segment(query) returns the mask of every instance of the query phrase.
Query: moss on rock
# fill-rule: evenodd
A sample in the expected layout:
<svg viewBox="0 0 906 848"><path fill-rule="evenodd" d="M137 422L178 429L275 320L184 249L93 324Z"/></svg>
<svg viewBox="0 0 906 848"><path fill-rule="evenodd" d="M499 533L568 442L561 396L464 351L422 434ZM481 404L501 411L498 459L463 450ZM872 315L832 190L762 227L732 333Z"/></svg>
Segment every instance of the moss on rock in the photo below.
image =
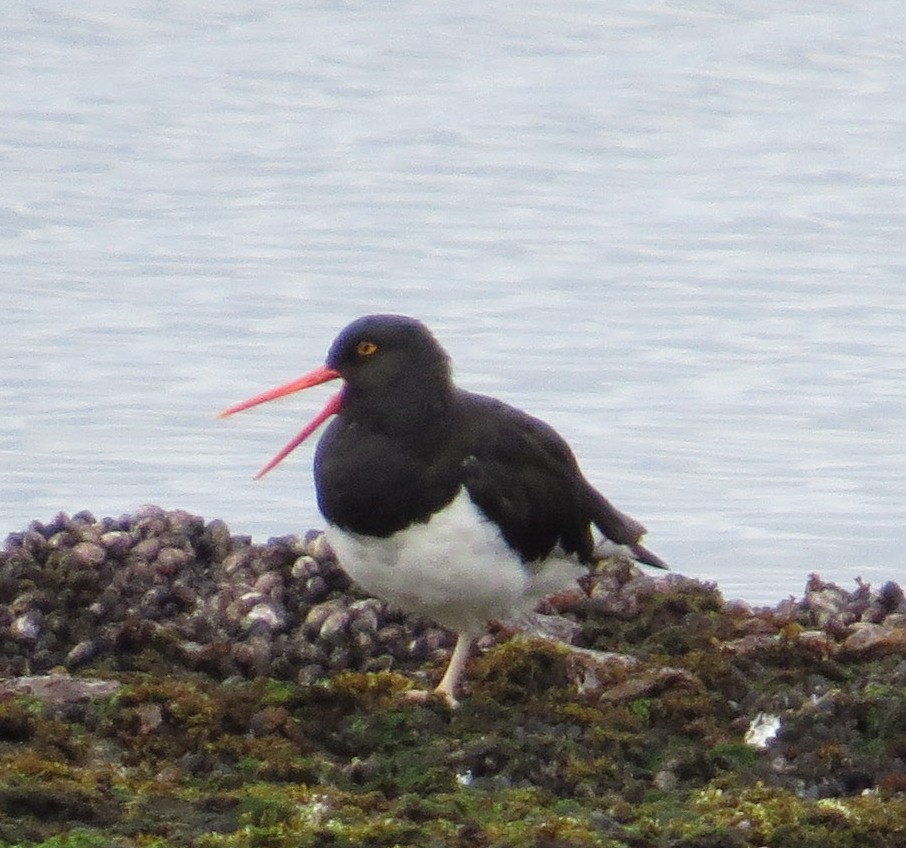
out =
<svg viewBox="0 0 906 848"><path fill-rule="evenodd" d="M35 525L12 538L0 556L0 658L8 678L0 683L0 848L304 848L308 846L428 846L432 848L788 848L900 848L906 841L906 604L896 584L847 591L810 577L803 599L760 610L723 602L715 587L675 576L656 582L619 561L603 566L585 581L585 591L550 600L543 609L572 645L494 629L471 658L462 707L452 712L441 700L412 703L405 692L436 678L451 645L449 635L362 596L337 569L318 534L256 546L230 535L224 524L151 507L134 516L96 521L87 513Z"/></svg>

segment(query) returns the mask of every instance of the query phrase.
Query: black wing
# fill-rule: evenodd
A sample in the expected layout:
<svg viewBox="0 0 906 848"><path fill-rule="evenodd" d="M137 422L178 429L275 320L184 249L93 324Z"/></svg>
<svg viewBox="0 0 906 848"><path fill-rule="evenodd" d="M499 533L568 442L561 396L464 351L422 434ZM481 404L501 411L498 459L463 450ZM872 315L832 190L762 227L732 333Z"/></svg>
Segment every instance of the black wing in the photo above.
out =
<svg viewBox="0 0 906 848"><path fill-rule="evenodd" d="M645 531L644 527L615 508L586 481L568 445L549 425L499 401L461 391L459 405L469 423L457 429L465 440L463 447L463 481L473 501L486 515L500 526L507 542L517 550L525 563L542 559L558 546L568 554L576 554L581 562L590 563L594 558L594 541L590 525L595 524L610 540L630 547L637 559L651 565L666 567L662 561L638 543Z"/></svg>

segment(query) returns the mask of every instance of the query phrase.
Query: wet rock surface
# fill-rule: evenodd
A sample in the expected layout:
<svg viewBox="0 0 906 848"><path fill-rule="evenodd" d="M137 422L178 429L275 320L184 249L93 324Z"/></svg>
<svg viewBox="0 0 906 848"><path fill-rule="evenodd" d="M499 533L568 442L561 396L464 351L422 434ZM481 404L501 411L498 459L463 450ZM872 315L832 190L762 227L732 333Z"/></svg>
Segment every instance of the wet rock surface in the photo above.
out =
<svg viewBox="0 0 906 848"><path fill-rule="evenodd" d="M8 537L0 560L0 845L49 844L75 831L76 845L287 846L307 845L664 846L906 845L906 600L899 585L840 587L810 575L803 596L766 609L725 602L714 587L675 574L653 577L622 561L603 562L578 590L545 601L535 615L493 625L474 649L461 710L405 702L405 689L435 684L454 644L452 634L368 596L348 581L319 532L257 544L231 533L224 522L149 506L118 518L61 515Z"/></svg>

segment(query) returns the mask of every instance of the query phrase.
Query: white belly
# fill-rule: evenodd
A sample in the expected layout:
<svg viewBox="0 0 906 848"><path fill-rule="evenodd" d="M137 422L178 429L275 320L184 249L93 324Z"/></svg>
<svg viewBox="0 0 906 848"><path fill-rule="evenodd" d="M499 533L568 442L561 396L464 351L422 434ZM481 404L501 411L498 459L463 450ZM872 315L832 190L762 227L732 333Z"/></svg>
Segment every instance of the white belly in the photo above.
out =
<svg viewBox="0 0 906 848"><path fill-rule="evenodd" d="M480 512L463 489L451 503L428 522L413 525L386 538L377 538L348 532L335 527L328 527L327 538L341 565L363 589L409 612L422 616L458 632L478 635L490 620L502 620L533 609L539 600L572 585L584 570L574 558L551 556L542 563L523 564L517 554L509 548L496 525Z"/></svg>

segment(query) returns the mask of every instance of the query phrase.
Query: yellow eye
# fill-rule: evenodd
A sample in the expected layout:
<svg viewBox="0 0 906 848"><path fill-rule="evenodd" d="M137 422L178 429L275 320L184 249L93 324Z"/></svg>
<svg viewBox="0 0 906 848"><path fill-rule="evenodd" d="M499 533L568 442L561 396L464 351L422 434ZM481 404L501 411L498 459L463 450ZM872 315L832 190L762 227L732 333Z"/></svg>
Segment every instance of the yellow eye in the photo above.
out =
<svg viewBox="0 0 906 848"><path fill-rule="evenodd" d="M356 354L361 357L370 357L378 351L378 345L370 341L360 341L356 347Z"/></svg>

